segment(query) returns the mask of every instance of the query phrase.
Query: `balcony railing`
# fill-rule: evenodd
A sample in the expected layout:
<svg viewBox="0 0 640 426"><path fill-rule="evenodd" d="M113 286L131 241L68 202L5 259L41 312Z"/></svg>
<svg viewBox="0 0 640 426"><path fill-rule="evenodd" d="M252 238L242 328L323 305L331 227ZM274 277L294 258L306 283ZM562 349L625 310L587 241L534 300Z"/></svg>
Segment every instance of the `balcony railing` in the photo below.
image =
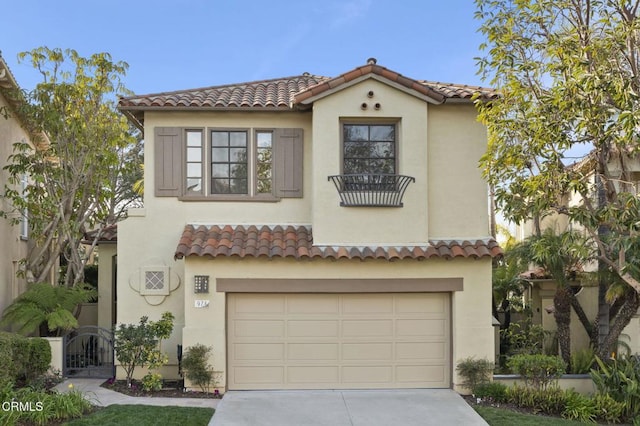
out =
<svg viewBox="0 0 640 426"><path fill-rule="evenodd" d="M415 178L403 175L383 174L347 174L329 176L328 180L332 181L339 193L341 206L380 207L403 207L402 199L407 187L411 182L415 182Z"/></svg>

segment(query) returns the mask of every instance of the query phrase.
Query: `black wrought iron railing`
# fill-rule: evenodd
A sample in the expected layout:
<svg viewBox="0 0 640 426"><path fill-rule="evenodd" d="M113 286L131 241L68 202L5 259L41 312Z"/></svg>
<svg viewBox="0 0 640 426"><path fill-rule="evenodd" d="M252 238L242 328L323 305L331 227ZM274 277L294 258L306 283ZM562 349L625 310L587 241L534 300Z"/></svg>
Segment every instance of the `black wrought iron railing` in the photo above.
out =
<svg viewBox="0 0 640 426"><path fill-rule="evenodd" d="M410 176L389 174L346 174L329 176L327 179L333 182L339 194L341 202L340 206L383 207L403 207L402 199L409 183L415 182L415 178Z"/></svg>

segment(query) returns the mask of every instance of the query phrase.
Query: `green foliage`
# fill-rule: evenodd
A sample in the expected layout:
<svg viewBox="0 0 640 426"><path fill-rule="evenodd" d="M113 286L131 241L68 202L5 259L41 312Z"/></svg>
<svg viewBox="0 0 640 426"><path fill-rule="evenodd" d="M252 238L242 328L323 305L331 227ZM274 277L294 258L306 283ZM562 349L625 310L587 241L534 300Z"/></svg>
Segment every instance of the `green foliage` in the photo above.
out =
<svg viewBox="0 0 640 426"><path fill-rule="evenodd" d="M508 355L519 354L542 354L544 349L545 339L550 333L544 329L541 325L536 325L532 324L531 318L527 318L525 321L512 323L506 330L502 330L501 332L508 342L510 351Z"/></svg>
<svg viewBox="0 0 640 426"><path fill-rule="evenodd" d="M214 379L214 372L213 368L208 362L212 347L208 347L201 344L197 344L188 348L182 360L182 368L184 369L187 379L200 387L203 392L209 392L210 387Z"/></svg>
<svg viewBox="0 0 640 426"><path fill-rule="evenodd" d="M506 402L507 398L508 387L502 383L496 382L492 382L488 383L481 383L475 387L474 396L479 398L486 399L499 403Z"/></svg>
<svg viewBox="0 0 640 426"><path fill-rule="evenodd" d="M589 348L582 349L572 352L571 357L571 372L574 374L588 374L594 366L595 360L595 355L593 349Z"/></svg>
<svg viewBox="0 0 640 426"><path fill-rule="evenodd" d="M73 313L78 305L87 302L98 295L96 290L81 284L71 288L62 286L53 286L45 282L31 284L27 290L23 293L10 305L4 310L0 326L10 325L17 327L17 331L25 335L35 332L42 324L46 324L48 332L54 335L59 335L78 326L78 322Z"/></svg>
<svg viewBox="0 0 640 426"><path fill-rule="evenodd" d="M604 394L596 394L593 399L596 409L597 416L599 419L608 423L619 423L624 419L625 413L625 403L614 400L610 395Z"/></svg>
<svg viewBox="0 0 640 426"><path fill-rule="evenodd" d="M634 419L640 417L640 363L636 357L623 357L615 359L611 359L605 362L598 357L595 358L598 365L598 370L592 370L591 377L599 395L603 396L607 396L624 405L624 416L628 419Z"/></svg>
<svg viewBox="0 0 640 426"><path fill-rule="evenodd" d="M51 348L49 342L41 338L29 338L13 333L0 332L0 365L2 365L2 369L0 369L0 386L7 384L14 384L18 382L30 384L36 379L46 373L49 368L51 361Z"/></svg>
<svg viewBox="0 0 640 426"><path fill-rule="evenodd" d="M85 400L80 392L76 391L65 393L52 392L40 389L35 389L28 387L16 389L10 386L0 387L0 401L6 402L13 401L17 401L30 407L30 410L3 410L0 420L3 425L23 424L46 425L80 417L91 410L91 404Z"/></svg>
<svg viewBox="0 0 640 426"><path fill-rule="evenodd" d="M514 386L508 389L507 396L507 402L520 407L531 409L535 412L540 412L555 415L560 415L566 406L567 396L566 392L557 387L552 386L545 389L541 388Z"/></svg>
<svg viewBox="0 0 640 426"><path fill-rule="evenodd" d="M565 391L566 398L565 407L562 412L562 417L573 420L576 420L585 423L595 423L597 418L598 410L595 400L589 398L574 391Z"/></svg>
<svg viewBox="0 0 640 426"><path fill-rule="evenodd" d="M476 0L476 17L481 23L480 30L486 40L482 45L485 54L478 61L480 74L500 91L500 97L490 101L477 101L479 119L488 129L488 150L480 160L484 176L494 190L497 208L508 221L521 224L530 221L539 233L542 219L557 215L580 227L592 242L584 248L594 247L600 260L633 291L640 292L640 239L636 238L640 225L640 198L636 194L632 163L640 153L637 132L640 121L640 59L639 9L636 2L612 1L533 0L529 1ZM605 354L614 349L619 334L637 310L637 303L619 310L598 353ZM592 152L579 163L569 168L572 155L579 150Z"/></svg>
<svg viewBox="0 0 640 426"><path fill-rule="evenodd" d="M158 391L162 389L162 375L158 373L148 372L142 379L142 386L143 390L148 392L151 391Z"/></svg>
<svg viewBox="0 0 640 426"><path fill-rule="evenodd" d="M209 424L214 413L214 409L210 408L186 407L164 406L126 405L114 405L102 408L82 418L66 423L70 426L108 425L129 426L154 425L176 425L205 426Z"/></svg>
<svg viewBox="0 0 640 426"><path fill-rule="evenodd" d="M152 369L158 368L167 362L167 357L161 351L161 340L170 337L173 327L174 316L169 312L162 313L161 319L155 322L149 321L147 316L142 316L138 324L120 324L114 334L114 347L117 359L125 370L127 383L129 387L136 367L143 367L147 366Z"/></svg>
<svg viewBox="0 0 640 426"><path fill-rule="evenodd" d="M513 373L521 375L527 386L539 390L544 390L548 388L550 384L555 383L566 370L566 366L562 359L556 356L552 356L536 354L533 355L523 354L512 356L506 363Z"/></svg>
<svg viewBox="0 0 640 426"><path fill-rule="evenodd" d="M117 109L115 103L118 96L127 94L121 82L128 66L122 62L114 62L108 53L98 53L84 58L73 50L41 48L19 54L19 60L27 62L42 75L42 80L33 91L21 94L23 101L16 106L31 134L36 135L33 146L24 141L9 141L15 148L5 169L8 177L4 190L4 197L7 203L0 213L16 224L28 214L29 235L34 242L23 262L23 274L35 283L45 281L63 257L66 267L61 269L63 285L72 287L83 281L83 270L90 253L80 250L85 231L113 223L123 216L133 199L140 199L132 192L130 173L138 174L141 145L134 136L126 119ZM24 176L28 176L27 188L21 189Z"/></svg>
<svg viewBox="0 0 640 426"><path fill-rule="evenodd" d="M464 379L463 385L471 390L475 394L476 387L481 384L487 383L491 381L492 374L495 367L494 363L486 359L476 359L472 357L469 357L458 362L456 369L457 373Z"/></svg>

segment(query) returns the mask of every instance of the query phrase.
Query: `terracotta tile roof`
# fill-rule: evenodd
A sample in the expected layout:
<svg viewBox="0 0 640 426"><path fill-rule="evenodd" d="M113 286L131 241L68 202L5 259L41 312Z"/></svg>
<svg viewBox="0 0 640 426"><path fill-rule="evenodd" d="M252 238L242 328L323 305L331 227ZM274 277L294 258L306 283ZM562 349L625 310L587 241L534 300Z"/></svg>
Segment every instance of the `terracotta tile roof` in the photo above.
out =
<svg viewBox="0 0 640 426"><path fill-rule="evenodd" d="M83 244L92 244L94 240L98 234L100 232L100 236L97 243L117 243L117 224L114 224L105 226L101 231L97 229L85 232L83 238Z"/></svg>
<svg viewBox="0 0 640 426"><path fill-rule="evenodd" d="M424 80L414 80L376 64L374 60L370 60L368 64L354 69L335 78L306 74L282 78L216 86L195 89L125 97L119 100L118 106L137 126L142 127L144 110L169 109L173 110L191 108L215 110L216 109L251 109L290 110L297 105L306 104L322 93L348 83L362 76L373 74L417 92L439 103L451 100L471 100L474 94L478 93L482 99L494 99L499 94L493 89L455 84L432 82Z"/></svg>
<svg viewBox="0 0 640 426"><path fill-rule="evenodd" d="M390 246L367 247L343 246L335 247L314 245L311 227L295 225L275 226L230 226L203 226L187 225L182 234L175 253L175 259L181 259L188 256L230 257L235 256L240 258L251 257L310 259L320 258L337 259L387 259L385 260L444 258L444 259L497 257L502 255L502 251L495 240L459 241L431 241L426 246Z"/></svg>

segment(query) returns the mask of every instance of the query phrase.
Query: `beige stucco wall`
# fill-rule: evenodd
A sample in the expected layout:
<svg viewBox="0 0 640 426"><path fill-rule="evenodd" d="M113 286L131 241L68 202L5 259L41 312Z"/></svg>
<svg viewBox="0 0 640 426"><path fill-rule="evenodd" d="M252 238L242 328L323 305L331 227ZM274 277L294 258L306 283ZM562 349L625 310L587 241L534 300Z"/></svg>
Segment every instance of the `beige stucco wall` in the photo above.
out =
<svg viewBox="0 0 640 426"><path fill-rule="evenodd" d="M25 290L25 280L16 278L19 261L27 255L27 244L25 240L21 239L19 226L12 226L8 219L0 218L0 254L0 313L21 293ZM6 166L8 157L13 153L13 144L19 142L27 142L31 139L21 126L19 121L13 117L6 119L0 115L0 169ZM0 170L0 187L4 186L7 181L8 175L5 170ZM9 211L10 205L6 199L0 199L0 210ZM7 106L6 100L0 93L0 108Z"/></svg>
<svg viewBox="0 0 640 426"><path fill-rule="evenodd" d="M219 278L277 278L284 279L319 278L374 278L378 279L421 278L463 278L464 291L452 293L452 365L462 358L470 357L494 359L494 332L491 319L491 263L490 259L444 261L446 260L385 262L372 260L366 261L331 260L299 261L288 259L268 259L206 258L190 258L185 261L176 262L185 264L185 296L184 300L185 322L183 341L185 349L197 343L213 346L212 364L216 370L222 371L226 370L226 295L215 291L215 280ZM193 275L210 275L210 294L193 294ZM194 308L195 300L209 300L209 306L204 308ZM452 383L456 386L460 381L454 372ZM220 385L224 390L224 381Z"/></svg>

